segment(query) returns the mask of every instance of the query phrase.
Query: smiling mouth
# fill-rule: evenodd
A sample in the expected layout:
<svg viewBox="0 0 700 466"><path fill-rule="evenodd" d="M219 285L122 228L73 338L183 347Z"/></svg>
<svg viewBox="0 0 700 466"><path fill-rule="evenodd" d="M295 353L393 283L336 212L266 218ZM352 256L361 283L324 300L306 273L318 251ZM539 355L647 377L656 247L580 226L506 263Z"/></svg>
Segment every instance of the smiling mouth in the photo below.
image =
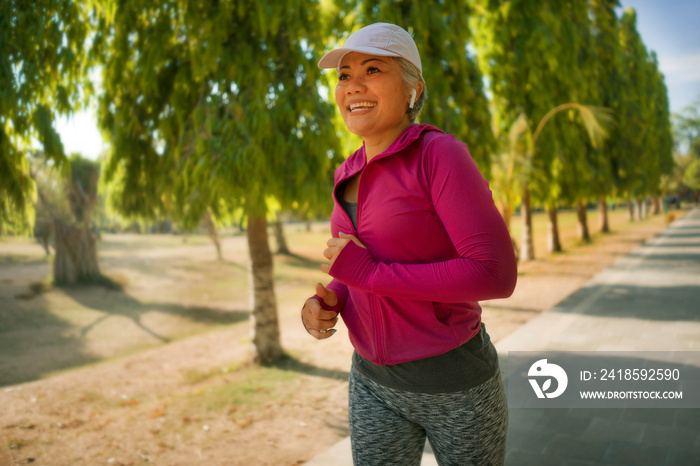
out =
<svg viewBox="0 0 700 466"><path fill-rule="evenodd" d="M359 103L354 103L349 106L349 109L350 113L351 113L359 111L368 110L376 106L377 105L376 103L368 102L357 102Z"/></svg>

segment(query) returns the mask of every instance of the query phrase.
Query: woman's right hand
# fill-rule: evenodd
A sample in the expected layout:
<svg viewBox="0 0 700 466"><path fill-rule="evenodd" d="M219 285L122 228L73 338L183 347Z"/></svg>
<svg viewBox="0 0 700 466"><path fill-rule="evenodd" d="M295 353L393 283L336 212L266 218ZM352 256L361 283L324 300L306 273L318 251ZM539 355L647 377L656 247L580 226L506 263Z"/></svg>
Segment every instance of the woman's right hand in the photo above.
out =
<svg viewBox="0 0 700 466"><path fill-rule="evenodd" d="M331 337L336 331L334 327L338 320L338 312L323 309L323 307L335 307L338 303L338 299L335 292L327 289L320 283L316 287L316 293L323 301L323 306L317 298L311 298L307 300L302 309L302 321L308 333L317 339L325 339Z"/></svg>

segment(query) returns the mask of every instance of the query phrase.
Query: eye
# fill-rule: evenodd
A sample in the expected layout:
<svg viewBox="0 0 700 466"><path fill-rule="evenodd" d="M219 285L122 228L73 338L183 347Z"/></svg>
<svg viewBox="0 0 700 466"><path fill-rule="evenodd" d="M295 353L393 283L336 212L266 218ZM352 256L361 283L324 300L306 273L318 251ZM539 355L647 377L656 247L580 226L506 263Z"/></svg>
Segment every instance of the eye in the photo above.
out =
<svg viewBox="0 0 700 466"><path fill-rule="evenodd" d="M378 68L374 67L368 67L367 70L367 74L374 74L381 71Z"/></svg>
<svg viewBox="0 0 700 466"><path fill-rule="evenodd" d="M349 78L348 74L344 73L341 73L338 78L339 81L343 81Z"/></svg>

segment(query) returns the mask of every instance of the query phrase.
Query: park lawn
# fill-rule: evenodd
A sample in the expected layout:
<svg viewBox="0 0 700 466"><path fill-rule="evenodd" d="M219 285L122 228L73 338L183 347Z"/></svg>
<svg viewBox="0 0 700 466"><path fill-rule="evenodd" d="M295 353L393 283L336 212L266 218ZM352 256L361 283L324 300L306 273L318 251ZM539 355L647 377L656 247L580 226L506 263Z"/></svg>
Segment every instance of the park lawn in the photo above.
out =
<svg viewBox="0 0 700 466"><path fill-rule="evenodd" d="M341 322L334 338L319 343L304 333L299 321L299 309L317 282L329 281L318 269L329 232L327 224L316 224L310 233L302 225L287 224L287 242L295 255L275 257L276 286L282 342L289 355L275 367L263 368L250 364L246 245L242 235L223 235L224 261L217 261L214 248L205 236L184 238L171 235L105 235L101 249L102 271L119 278L126 285L124 292L97 287L49 290L30 299L14 299L34 282L44 280L49 272L42 248L28 240L9 238L0 243L0 371L7 409L0 433L0 461L36 458L40 465L49 459L68 464L134 463L150 461L160 464L290 464L307 460L347 434L347 378L352 350ZM601 268L664 228L665 218L658 216L639 222L627 222L623 211L611 215L612 234L595 236L591 245L577 245L574 212L563 212L559 220L565 253L549 256L545 251L545 214L535 214L536 261L519 265L519 287L527 288L529 295L499 303L484 303L484 317L495 342L556 302L556 295L542 292L558 273L572 290ZM22 386L12 384L45 378ZM533 297L550 299L535 303Z"/></svg>
<svg viewBox="0 0 700 466"><path fill-rule="evenodd" d="M39 245L27 238L7 238L0 242L0 295L6 303L0 311L0 385L7 385L49 376L59 371L106 359L117 358L184 338L232 325L247 326L249 305L246 238L239 234L222 235L224 261L216 260L215 249L206 235L107 235L100 241L100 261L103 272L125 286L124 291L95 287L55 288L33 296L29 286L50 278L50 262ZM276 293L281 316L294 313L308 296L312 295L315 283L329 280L318 268L324 259L322 253L330 233L327 223L317 223L310 232L301 224L286 224L286 234L293 256L275 256ZM583 246L577 238L575 211L562 211L558 217L564 254ZM612 235L663 223L662 215L639 222L628 222L623 208L608 212ZM533 216L536 258L543 259L549 257L546 247L546 214L539 212ZM606 236L596 231L597 214L590 212L589 225L594 244ZM512 236L520 243L520 218L515 216L511 225ZM528 273L528 267L521 263L521 274ZM271 248L276 248L271 236Z"/></svg>

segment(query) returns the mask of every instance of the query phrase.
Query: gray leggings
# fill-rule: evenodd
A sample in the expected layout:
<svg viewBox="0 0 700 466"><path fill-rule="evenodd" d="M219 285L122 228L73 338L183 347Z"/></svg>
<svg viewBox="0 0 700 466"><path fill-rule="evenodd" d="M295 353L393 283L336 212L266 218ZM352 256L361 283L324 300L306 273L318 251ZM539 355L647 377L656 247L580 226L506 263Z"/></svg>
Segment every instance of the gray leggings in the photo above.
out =
<svg viewBox="0 0 700 466"><path fill-rule="evenodd" d="M353 462L355 466L407 466L420 465L427 435L439 466L461 466L468 465L488 466L504 464L507 426L507 406L500 373L482 384L466 391L451 393L427 394L408 392L381 386L352 367L349 385L349 415Z"/></svg>

